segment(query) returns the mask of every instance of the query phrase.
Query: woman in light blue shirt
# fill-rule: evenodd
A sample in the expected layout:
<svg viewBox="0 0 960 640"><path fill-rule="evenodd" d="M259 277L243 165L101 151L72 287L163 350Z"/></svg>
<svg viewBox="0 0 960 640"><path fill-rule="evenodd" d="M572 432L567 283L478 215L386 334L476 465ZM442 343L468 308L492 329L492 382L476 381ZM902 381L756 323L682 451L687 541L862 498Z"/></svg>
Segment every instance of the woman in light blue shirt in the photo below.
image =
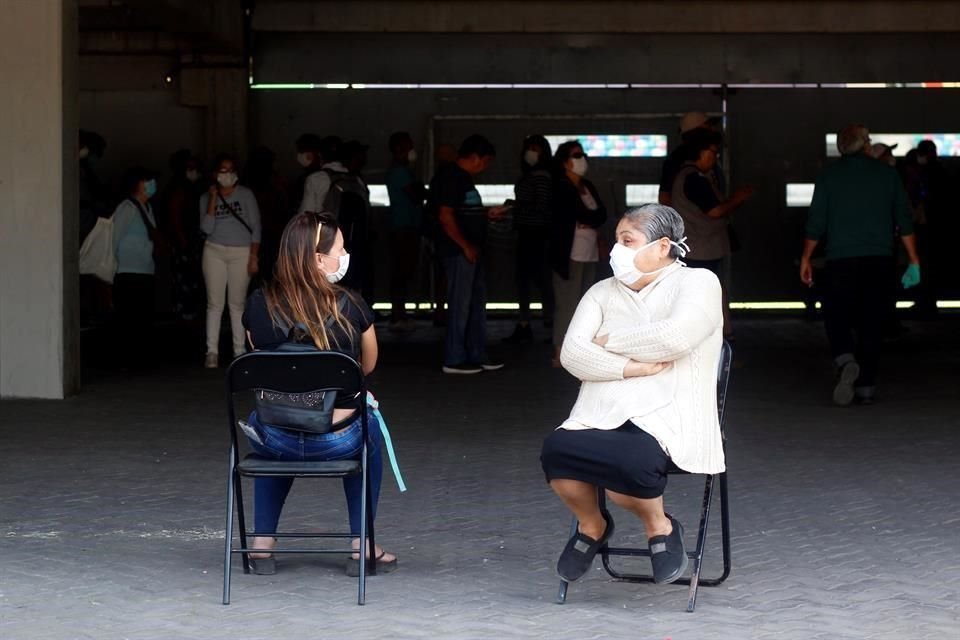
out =
<svg viewBox="0 0 960 640"><path fill-rule="evenodd" d="M156 191L156 180L152 173L141 167L128 169L123 180L124 192L127 197L117 205L112 217L114 253L117 261L117 270L113 285L113 300L121 338L119 349L125 366L137 366L136 356L143 352L135 347L139 339L144 345L150 340L143 340L152 323L155 303L155 267L154 258L156 230L156 221L150 202Z"/></svg>

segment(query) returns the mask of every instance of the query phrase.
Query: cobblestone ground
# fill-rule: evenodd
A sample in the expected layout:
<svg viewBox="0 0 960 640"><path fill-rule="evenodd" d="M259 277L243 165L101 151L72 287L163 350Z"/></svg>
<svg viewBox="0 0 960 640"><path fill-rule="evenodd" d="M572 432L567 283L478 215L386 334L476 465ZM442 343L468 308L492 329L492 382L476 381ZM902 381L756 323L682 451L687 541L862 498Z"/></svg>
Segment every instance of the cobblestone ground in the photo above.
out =
<svg viewBox="0 0 960 640"><path fill-rule="evenodd" d="M369 579L367 607L355 606L355 581L343 575L343 558L334 556L285 556L275 576L234 575L232 606L220 605L226 442L221 373L183 366L130 376L92 372L83 394L64 402L7 401L0 404L4 456L0 468L0 638L6 640L148 638L631 638L650 639L859 638L960 638L960 428L956 397L960 339L956 316L934 323L910 325L908 335L887 348L881 400L873 407L838 409L829 405L831 376L820 326L787 319L746 319L739 324L728 420L734 571L724 586L701 589L696 613L684 613L685 587L615 584L598 567L571 588L567 605L553 604L558 582L553 568L568 527L568 515L543 482L538 463L540 441L564 416L575 398L576 384L565 372L550 369L545 344L503 353L508 369L475 377L444 377L439 371L438 332L425 326L405 338L384 336L382 367L373 382L393 431L410 490L402 495L385 475L377 539L401 558L398 572ZM338 530L345 521L342 492L335 481L297 483L280 524ZM691 544L702 485L696 478L676 478L668 486L667 504L687 526ZM617 541L642 541L640 525L617 510ZM705 570L715 571L720 561L715 529ZM493 332L502 337L511 327L499 322Z"/></svg>

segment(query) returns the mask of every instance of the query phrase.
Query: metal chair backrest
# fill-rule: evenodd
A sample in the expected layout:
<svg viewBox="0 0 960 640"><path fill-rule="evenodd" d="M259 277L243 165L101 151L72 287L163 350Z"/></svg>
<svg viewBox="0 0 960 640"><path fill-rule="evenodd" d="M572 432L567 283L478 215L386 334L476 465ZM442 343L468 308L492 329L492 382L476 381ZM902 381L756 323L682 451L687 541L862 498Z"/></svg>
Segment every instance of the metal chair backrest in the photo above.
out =
<svg viewBox="0 0 960 640"><path fill-rule="evenodd" d="M343 397L365 396L366 390L365 378L358 362L343 353L327 351L257 351L242 356L233 361L228 369L226 379L231 436L236 441L236 415L234 397L238 392L265 389L281 393L298 394L312 392L334 392Z"/></svg>
<svg viewBox="0 0 960 640"><path fill-rule="evenodd" d="M733 349L729 342L724 340L722 346L718 368L717 377L717 399L719 423L722 435L724 435L724 417L733 353Z"/></svg>

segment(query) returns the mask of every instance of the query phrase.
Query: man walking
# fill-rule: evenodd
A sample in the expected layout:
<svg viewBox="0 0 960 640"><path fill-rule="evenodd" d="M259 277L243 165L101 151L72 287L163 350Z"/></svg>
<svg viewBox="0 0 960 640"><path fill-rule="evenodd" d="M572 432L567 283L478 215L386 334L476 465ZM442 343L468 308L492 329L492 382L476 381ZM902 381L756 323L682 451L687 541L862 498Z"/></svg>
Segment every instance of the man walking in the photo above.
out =
<svg viewBox="0 0 960 640"><path fill-rule="evenodd" d="M837 381L833 394L834 404L845 406L856 400L863 405L874 401L883 323L895 266L894 257L894 238L898 231L909 258L909 265L901 280L905 289L920 283L920 271L913 226L905 192L896 171L872 158L869 132L864 125L850 125L839 131L837 145L842 157L838 162L826 168L817 179L809 215L800 270L800 278L808 287L813 285L811 258L818 244L825 239L828 276L825 315L826 330L837 371Z"/></svg>

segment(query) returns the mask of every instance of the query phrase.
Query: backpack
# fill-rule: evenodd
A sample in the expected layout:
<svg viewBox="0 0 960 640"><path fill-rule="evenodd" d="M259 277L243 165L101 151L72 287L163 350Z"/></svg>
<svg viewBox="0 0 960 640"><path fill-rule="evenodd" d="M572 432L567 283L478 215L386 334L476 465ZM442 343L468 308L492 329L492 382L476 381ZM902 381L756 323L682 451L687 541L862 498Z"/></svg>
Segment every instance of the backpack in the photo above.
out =
<svg viewBox="0 0 960 640"><path fill-rule="evenodd" d="M324 169L330 180L330 186L324 201L323 209L333 214L337 219L342 231L347 249L351 250L356 243L361 243L365 240L366 224L370 212L369 191L360 178L350 174Z"/></svg>

